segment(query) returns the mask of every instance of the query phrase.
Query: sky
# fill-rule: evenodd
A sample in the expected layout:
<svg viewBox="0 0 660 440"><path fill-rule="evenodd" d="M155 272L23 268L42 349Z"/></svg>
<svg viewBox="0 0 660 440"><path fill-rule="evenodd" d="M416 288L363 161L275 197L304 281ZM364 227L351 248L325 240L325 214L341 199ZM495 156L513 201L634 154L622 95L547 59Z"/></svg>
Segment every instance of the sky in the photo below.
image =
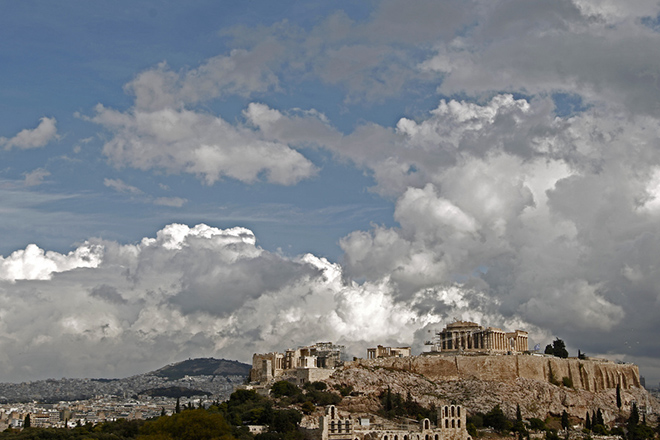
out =
<svg viewBox="0 0 660 440"><path fill-rule="evenodd" d="M419 354L435 332L457 319L529 333L530 348L562 338L571 352L637 364L651 387L660 382L660 12L657 1L582 0L278 1L25 1L0 5L0 367L2 383L64 377L127 377L192 357L216 357L251 362L252 354L329 341L344 345L348 356L364 357L367 346L410 345Z"/></svg>

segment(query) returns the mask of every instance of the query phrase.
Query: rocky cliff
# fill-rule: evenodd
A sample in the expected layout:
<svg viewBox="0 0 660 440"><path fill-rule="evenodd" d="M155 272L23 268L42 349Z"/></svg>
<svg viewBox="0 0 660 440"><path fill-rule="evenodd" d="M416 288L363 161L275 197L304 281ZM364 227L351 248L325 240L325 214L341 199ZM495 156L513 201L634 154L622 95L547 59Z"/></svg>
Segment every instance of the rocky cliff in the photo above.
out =
<svg viewBox="0 0 660 440"><path fill-rule="evenodd" d="M634 365L609 362L527 356L420 356L407 358L390 358L349 362L327 381L331 384L352 385L356 395L343 400L343 405L353 411L376 411L380 406L377 396L389 387L394 392L406 396L409 392L413 399L426 406L447 402L462 404L470 412L486 412L498 403L509 417L515 416L516 404L520 405L523 416L543 418L550 414L559 415L564 410L576 417L584 418L587 411L602 410L606 421L613 420L619 413L616 403L616 384L621 382L623 406L621 413L626 414L635 401L641 408L658 413L660 406L640 385L638 368ZM573 387L562 385L564 376L572 381Z"/></svg>
<svg viewBox="0 0 660 440"><path fill-rule="evenodd" d="M570 379L574 388L590 391L599 391L615 388L620 383L622 390L640 386L638 366L631 364L618 364L610 361L594 360L565 359L554 357L523 355L514 356L496 355L471 356L447 355L429 355L403 358L359 359L354 364L370 367L392 368L420 374L434 381L468 379L489 380L508 382L523 378L552 383L561 382L564 377Z"/></svg>

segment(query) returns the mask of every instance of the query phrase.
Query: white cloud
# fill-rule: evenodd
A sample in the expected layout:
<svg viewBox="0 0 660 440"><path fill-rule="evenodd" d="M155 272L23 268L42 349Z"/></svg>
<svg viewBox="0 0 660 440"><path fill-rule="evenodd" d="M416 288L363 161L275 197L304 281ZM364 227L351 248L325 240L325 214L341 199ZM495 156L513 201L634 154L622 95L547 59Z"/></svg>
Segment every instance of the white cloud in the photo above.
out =
<svg viewBox="0 0 660 440"><path fill-rule="evenodd" d="M104 178L104 186L105 186L114 190L121 193L142 194L143 192L138 188L127 184L120 179L114 179Z"/></svg>
<svg viewBox="0 0 660 440"><path fill-rule="evenodd" d="M9 150L15 147L19 149L30 149L43 147L53 140L58 138L55 118L42 117L37 127L33 129L25 129L21 131L13 137L8 139L4 137L0 137L0 146L4 146L5 150Z"/></svg>
<svg viewBox="0 0 660 440"><path fill-rule="evenodd" d="M41 185L46 177L50 176L52 174L44 168L38 168L30 172L25 173L24 186L31 187Z"/></svg>
<svg viewBox="0 0 660 440"><path fill-rule="evenodd" d="M536 2L509 1L494 3L471 32L449 41L437 42L436 54L419 65L423 72L436 72L442 76L439 91L444 94L466 93L472 95L495 91L514 91L526 94L545 94L559 91L578 94L587 102L623 106L632 112L653 113L657 111L658 89L655 78L660 66L658 62L660 34L642 24L643 14L657 15L657 4L653 10L647 6L624 11L620 4L609 2Z"/></svg>
<svg viewBox="0 0 660 440"><path fill-rule="evenodd" d="M172 173L190 173L199 177L204 183L211 185L221 178L228 177L247 183L251 183L262 179L274 184L291 185L316 174L316 167L300 153L284 144L261 139L256 131L240 126L233 126L219 117L187 110L162 109L155 111L142 111L138 109L123 113L99 105L95 116L90 120L103 126L114 135L104 146L103 153L117 166L129 166L144 170L157 169Z"/></svg>
<svg viewBox="0 0 660 440"><path fill-rule="evenodd" d="M429 294L421 294L411 303L397 302L392 287L387 281L360 285L345 282L341 266L311 255L294 258L285 258L259 248L251 231L243 228L219 229L203 225L192 227L174 223L159 231L155 238L146 238L133 246L97 240L84 244L67 256L43 251L32 245L3 259L4 277L13 283L0 283L0 301L4 304L0 319L0 328L5 336L0 342L0 364L6 367L6 381L57 375L78 376L126 375L157 367L183 357L216 355L248 361L253 352L277 349L329 339L346 344L356 356L376 340L385 343L410 343L418 329L439 320L442 315L414 306L428 300ZM29 359L32 370L21 369ZM41 350L45 340L51 350ZM92 348L95 354L91 359L86 353Z"/></svg>
<svg viewBox="0 0 660 440"><path fill-rule="evenodd" d="M180 108L184 106L230 94L249 96L256 92L263 92L275 87L279 81L270 68L278 64L282 49L279 44L272 40L267 40L259 43L249 51L241 49L232 50L229 55L212 57L195 69L178 73L171 71L165 62L153 68L142 72L132 81L125 86L126 90L134 95L136 107L143 111L153 111L169 108Z"/></svg>
<svg viewBox="0 0 660 440"><path fill-rule="evenodd" d="M388 228L377 226L368 231L355 231L341 240L345 275L377 283L386 279L396 300L409 303L421 291L459 280L464 285L457 294L471 304L470 288L492 297L486 313L491 321L515 316L587 350L603 353L608 349L593 339L595 334L606 334L611 344L621 343L623 329L645 332L654 331L659 291L654 283L660 275L649 262L657 259L654 245L660 238L655 209L659 153L655 146L660 123L651 116L628 117L599 107L573 117L556 117L546 100L516 100L506 94L481 104L465 101L444 101L424 119L401 119L389 145L399 145L396 156L388 149L371 148L371 157L364 156L359 163L374 170L380 187L397 196L395 217L400 227ZM447 310L460 309L459 300L447 306ZM431 308L441 306L437 299L424 304ZM343 146L332 146L337 151L344 152ZM353 135L341 139L348 143Z"/></svg>
<svg viewBox="0 0 660 440"><path fill-rule="evenodd" d="M0 280L5 280L13 282L19 280L49 280L54 273L69 271L77 268L88 267L96 267L101 263L102 255L102 248L90 243L86 243L73 251L66 255L51 251L46 252L34 244L28 245L25 250L17 250L6 258L0 257Z"/></svg>

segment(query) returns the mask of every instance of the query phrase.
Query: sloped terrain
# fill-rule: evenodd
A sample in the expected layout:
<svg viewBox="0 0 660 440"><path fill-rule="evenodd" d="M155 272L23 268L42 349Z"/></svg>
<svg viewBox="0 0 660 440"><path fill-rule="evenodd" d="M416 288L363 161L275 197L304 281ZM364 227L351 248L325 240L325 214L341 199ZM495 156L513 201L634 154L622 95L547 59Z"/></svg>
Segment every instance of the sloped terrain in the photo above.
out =
<svg viewBox="0 0 660 440"><path fill-rule="evenodd" d="M414 400L427 407L444 403L452 403L461 404L469 413L486 412L498 403L506 415L513 418L518 404L524 418L536 417L543 419L549 415L559 415L564 409L571 415L583 419L587 411L602 410L606 422L615 418L619 412L616 406L616 389L611 389L595 392L555 385L541 380L518 378L508 381L469 379L443 380L431 380L421 374L393 368L369 367L358 365L352 365L335 373L327 382L331 386L348 385L353 387L352 395L344 399L341 405L348 410L358 412L375 412L380 408L379 395L389 387L392 393L398 393L404 396L410 395ZM647 407L656 413L660 410L660 404L644 388L632 387L621 391L623 404L622 412L627 414L634 400L642 408Z"/></svg>
<svg viewBox="0 0 660 440"><path fill-rule="evenodd" d="M237 361L231 360L208 358L199 358L195 359L190 359L161 368L148 374L172 380L182 379L186 376L248 376L251 366Z"/></svg>

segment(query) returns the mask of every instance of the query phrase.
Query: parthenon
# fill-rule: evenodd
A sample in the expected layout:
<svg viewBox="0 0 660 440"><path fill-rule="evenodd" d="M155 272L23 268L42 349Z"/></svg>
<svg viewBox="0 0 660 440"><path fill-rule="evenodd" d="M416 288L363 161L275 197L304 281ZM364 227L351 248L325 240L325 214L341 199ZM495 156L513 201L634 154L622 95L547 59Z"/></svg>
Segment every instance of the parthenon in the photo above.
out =
<svg viewBox="0 0 660 440"><path fill-rule="evenodd" d="M493 327L485 328L477 323L458 320L449 324L441 331L436 333L434 340L428 344L433 345L432 352L451 352L451 353L462 352L507 353L522 353L528 351L528 333L519 329L512 332L506 332L501 329Z"/></svg>

